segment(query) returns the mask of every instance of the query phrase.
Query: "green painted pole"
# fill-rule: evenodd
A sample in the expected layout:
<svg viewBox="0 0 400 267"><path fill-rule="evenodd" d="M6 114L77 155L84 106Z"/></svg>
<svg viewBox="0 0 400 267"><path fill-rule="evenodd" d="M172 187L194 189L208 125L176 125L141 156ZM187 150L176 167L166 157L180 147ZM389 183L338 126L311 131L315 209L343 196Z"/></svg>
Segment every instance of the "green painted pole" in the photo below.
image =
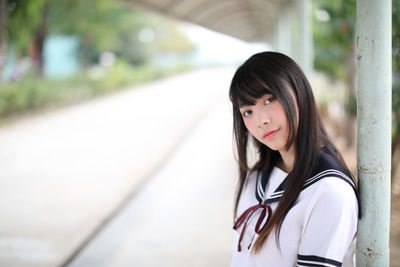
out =
<svg viewBox="0 0 400 267"><path fill-rule="evenodd" d="M390 222L391 138L391 87L392 83L391 70L391 0L357 0L357 16L356 21L357 39L358 86L357 99L358 139L357 160L362 212L362 217L358 226L356 255L357 267L389 267L390 252L389 247Z"/></svg>

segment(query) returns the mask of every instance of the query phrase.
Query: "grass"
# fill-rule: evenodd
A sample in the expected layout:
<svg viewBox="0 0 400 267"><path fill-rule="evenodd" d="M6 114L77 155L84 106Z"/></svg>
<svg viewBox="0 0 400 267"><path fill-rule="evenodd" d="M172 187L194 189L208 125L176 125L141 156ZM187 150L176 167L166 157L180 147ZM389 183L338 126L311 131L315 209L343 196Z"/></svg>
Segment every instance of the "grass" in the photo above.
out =
<svg viewBox="0 0 400 267"><path fill-rule="evenodd" d="M5 123L16 118L32 113L36 113L51 108L55 108L77 103L120 90L129 86L133 86L161 78L191 69L192 67L188 65L180 65L173 67L165 68L150 66L133 67L122 62L117 62L113 67L107 68L92 68L68 78L60 79L46 79L33 76L28 76L17 82L12 82L5 84L0 87L0 123Z"/></svg>

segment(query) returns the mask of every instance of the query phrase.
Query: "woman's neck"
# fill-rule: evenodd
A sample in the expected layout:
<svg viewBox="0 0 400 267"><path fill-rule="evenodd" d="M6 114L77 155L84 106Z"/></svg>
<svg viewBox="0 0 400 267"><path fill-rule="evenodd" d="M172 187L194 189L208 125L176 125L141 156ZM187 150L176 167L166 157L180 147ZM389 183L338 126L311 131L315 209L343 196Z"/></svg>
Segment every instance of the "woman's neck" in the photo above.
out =
<svg viewBox="0 0 400 267"><path fill-rule="evenodd" d="M288 151L279 151L281 156L282 160L277 163L277 167L278 167L284 171L284 172L289 173L293 170L294 166L295 153L295 149L293 145Z"/></svg>

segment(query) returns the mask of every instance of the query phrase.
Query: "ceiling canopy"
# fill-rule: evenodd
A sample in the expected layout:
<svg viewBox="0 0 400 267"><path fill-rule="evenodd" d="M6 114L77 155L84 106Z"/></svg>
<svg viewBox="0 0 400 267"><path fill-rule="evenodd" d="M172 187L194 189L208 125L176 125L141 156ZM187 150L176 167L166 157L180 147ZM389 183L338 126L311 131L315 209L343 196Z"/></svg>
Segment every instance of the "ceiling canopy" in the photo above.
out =
<svg viewBox="0 0 400 267"><path fill-rule="evenodd" d="M123 2L157 12L175 18L194 23L213 30L250 42L266 42L271 40L278 16L283 6L288 1L276 0L160 0L124 0Z"/></svg>

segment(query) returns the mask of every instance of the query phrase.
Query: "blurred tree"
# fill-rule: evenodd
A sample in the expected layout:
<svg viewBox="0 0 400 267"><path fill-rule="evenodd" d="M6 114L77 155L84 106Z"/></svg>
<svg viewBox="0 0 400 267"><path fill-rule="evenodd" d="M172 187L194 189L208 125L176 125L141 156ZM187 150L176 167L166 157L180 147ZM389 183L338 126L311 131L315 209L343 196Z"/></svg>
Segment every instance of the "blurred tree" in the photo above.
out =
<svg viewBox="0 0 400 267"><path fill-rule="evenodd" d="M346 80L347 76L347 71L343 67L343 62L347 62L348 58L354 55L354 41L355 27L356 5L356 0L339 0L335 1L323 0L314 0L314 18L313 28L315 47L315 58L314 63L316 68L323 71L332 77L342 80Z"/></svg>
<svg viewBox="0 0 400 267"><path fill-rule="evenodd" d="M392 43L393 51L392 49L393 61L393 85L392 98L393 124L392 147L392 177L400 177L400 115L400 0L392 0Z"/></svg>
<svg viewBox="0 0 400 267"><path fill-rule="evenodd" d="M347 89L346 103L344 103L347 115L347 120L344 128L348 146L355 144L354 135L355 137L353 124L356 116L356 47L354 38L355 34L356 0L338 0L334 1L324 0L314 0L313 27L315 54L314 64L315 68L326 73L332 78L345 81Z"/></svg>
<svg viewBox="0 0 400 267"><path fill-rule="evenodd" d="M148 61L152 53L159 51L164 51L156 41L175 43L176 50L185 51L193 48L186 37L182 35L177 38L179 34L170 34L159 39L157 27L168 28L166 20L149 13L140 12L118 1L102 0L83 0L79 1L71 0L7 0L9 8L7 29L9 33L9 39L18 57L29 55L33 62L37 62L38 73L42 73L43 63L43 44L48 34L66 34L76 36L80 39L79 53L82 65L86 66L98 63L99 56L106 51L112 52L125 61L133 65L140 65ZM144 29L155 35L151 38L140 38ZM170 33L177 33L172 26Z"/></svg>
<svg viewBox="0 0 400 267"><path fill-rule="evenodd" d="M6 24L7 23L6 18L7 20L7 10L6 12L7 6L7 0L0 0L0 85L2 82L2 75L5 64L7 45Z"/></svg>
<svg viewBox="0 0 400 267"><path fill-rule="evenodd" d="M8 0L7 7L8 5L7 12L8 17L7 24L7 30L8 38L12 45L14 51L17 57L21 57L26 55L30 56L36 68L35 69L39 74L43 74L43 47L47 32L47 16L49 4L48 0L33 0L29 1L21 0Z"/></svg>
<svg viewBox="0 0 400 267"><path fill-rule="evenodd" d="M52 24L52 33L57 34L68 34L78 36L80 40L80 50L82 62L86 65L97 63L100 54L105 51L111 51L122 57L128 62L135 65L144 63L147 59L149 55L146 46L138 41L138 32L145 27L155 27L154 22L154 16L128 8L117 1L101 0L92 1L86 0L81 1L67 0L60 0L54 5L51 11L50 17Z"/></svg>
<svg viewBox="0 0 400 267"><path fill-rule="evenodd" d="M174 21L170 20L161 24L157 29L157 32L155 46L158 52L165 53L187 53L192 52L196 48L194 44L189 41L189 40L179 28L179 25Z"/></svg>
<svg viewBox="0 0 400 267"><path fill-rule="evenodd" d="M335 1L323 0L314 0L314 22L313 27L315 46L315 68L323 71L333 78L339 79L346 82L348 89L348 100L346 109L349 115L354 117L356 113L355 83L356 79L356 63L355 54L356 48L354 38L355 34L356 0L339 0ZM400 0L392 0L392 21L393 75L392 103L393 117L392 154L392 177L394 177L396 171L400 172L399 164L394 164L400 161Z"/></svg>

